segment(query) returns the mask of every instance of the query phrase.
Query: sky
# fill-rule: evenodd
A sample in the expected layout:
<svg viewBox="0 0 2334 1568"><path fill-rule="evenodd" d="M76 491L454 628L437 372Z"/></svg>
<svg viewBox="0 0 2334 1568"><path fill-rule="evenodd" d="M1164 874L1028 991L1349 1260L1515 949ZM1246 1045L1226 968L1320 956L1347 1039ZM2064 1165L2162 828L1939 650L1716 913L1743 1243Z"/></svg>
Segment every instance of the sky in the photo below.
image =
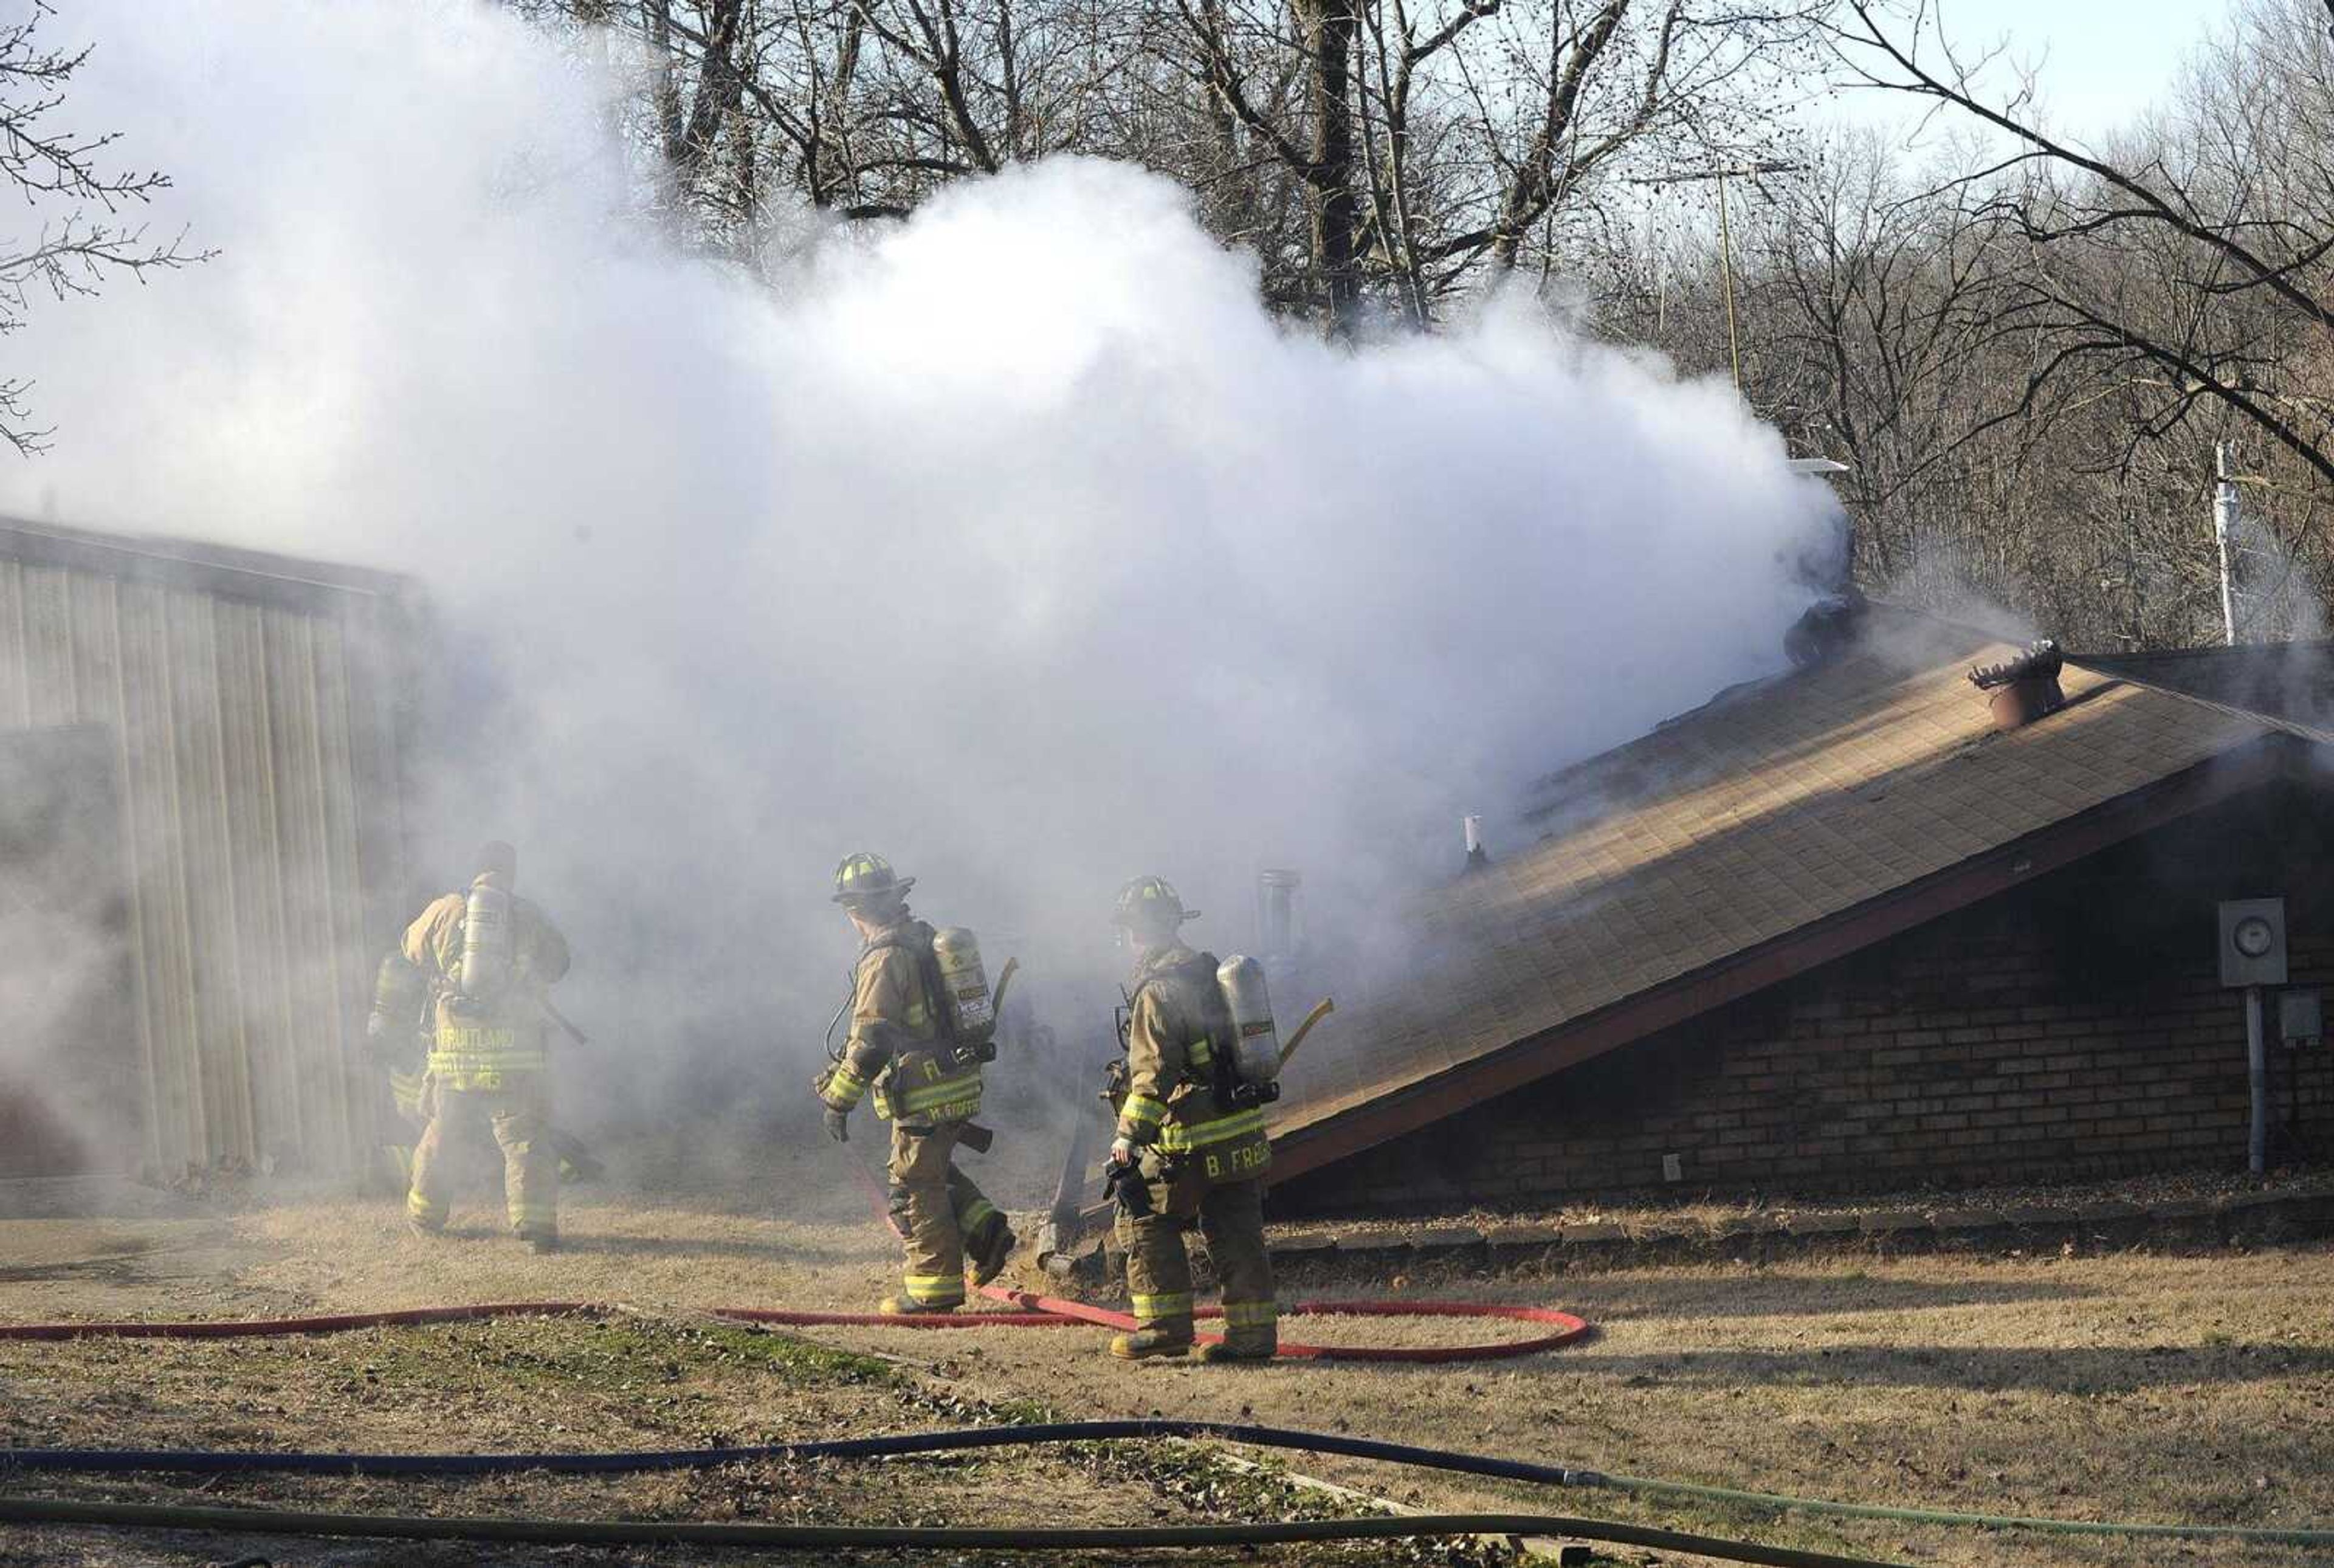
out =
<svg viewBox="0 0 2334 1568"><path fill-rule="evenodd" d="M2053 124L2073 134L2093 136L2130 120L2172 87L2184 59L2209 33L2225 24L2234 9L2234 0L1935 0L1932 9L1957 49L1978 53L2007 41L2010 59L2037 68L2044 105ZM1870 114L1881 93L1859 92L1845 95L1841 109L1850 115Z"/></svg>

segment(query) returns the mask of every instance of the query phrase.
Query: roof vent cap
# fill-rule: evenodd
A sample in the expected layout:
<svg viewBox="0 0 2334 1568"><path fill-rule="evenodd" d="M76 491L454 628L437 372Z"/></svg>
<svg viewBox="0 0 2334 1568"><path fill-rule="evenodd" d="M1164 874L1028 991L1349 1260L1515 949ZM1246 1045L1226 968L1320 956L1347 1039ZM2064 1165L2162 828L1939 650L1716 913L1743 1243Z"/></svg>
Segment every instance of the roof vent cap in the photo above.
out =
<svg viewBox="0 0 2334 1568"><path fill-rule="evenodd" d="M2064 663L2061 649L2053 640L2044 639L2030 643L2016 656L1995 663L1972 667L1967 676L1972 684L1988 694L1988 704L1997 730L2014 730L2059 709L2066 703L2059 678Z"/></svg>

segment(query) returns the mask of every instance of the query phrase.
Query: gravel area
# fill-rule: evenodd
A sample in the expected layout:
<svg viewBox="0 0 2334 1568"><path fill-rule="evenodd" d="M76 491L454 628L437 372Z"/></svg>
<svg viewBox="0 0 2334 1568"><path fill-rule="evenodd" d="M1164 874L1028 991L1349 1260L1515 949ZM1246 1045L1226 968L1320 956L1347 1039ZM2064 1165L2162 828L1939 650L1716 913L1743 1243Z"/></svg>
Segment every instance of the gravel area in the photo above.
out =
<svg viewBox="0 0 2334 1568"><path fill-rule="evenodd" d="M1628 1229L1682 1222L1712 1226L1755 1217L1780 1220L1814 1216L1907 1212L1927 1215L2037 1208L2085 1208L2121 1202L2146 1208L2181 1201L2210 1201L2253 1193L2284 1195L2334 1191L2334 1169L2295 1168L2261 1176L2214 1169L2181 1171L2091 1182L1912 1188L1856 1195L1801 1195L1780 1191L1723 1198L1713 1195L1628 1195L1517 1209L1469 1208L1394 1217L1310 1217L1273 1222L1274 1236L1398 1237L1446 1227L1487 1230L1506 1227L1615 1224Z"/></svg>

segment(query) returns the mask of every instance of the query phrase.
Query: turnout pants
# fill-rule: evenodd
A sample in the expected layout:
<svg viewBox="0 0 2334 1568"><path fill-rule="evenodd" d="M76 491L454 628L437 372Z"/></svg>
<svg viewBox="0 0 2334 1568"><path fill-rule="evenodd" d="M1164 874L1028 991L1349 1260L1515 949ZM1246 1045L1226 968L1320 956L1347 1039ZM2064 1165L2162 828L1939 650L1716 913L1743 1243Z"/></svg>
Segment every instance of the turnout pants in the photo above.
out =
<svg viewBox="0 0 2334 1568"><path fill-rule="evenodd" d="M1124 1255L1133 1312L1141 1328L1187 1340L1192 1335L1193 1290L1184 1234L1195 1222L1208 1247L1222 1293L1227 1342L1237 1349L1266 1349L1277 1344L1277 1305L1263 1225L1261 1182L1232 1182L1203 1190L1194 1199L1179 1190L1180 1183L1155 1180L1150 1184L1153 1213L1137 1219L1119 1211L1114 1228Z"/></svg>
<svg viewBox="0 0 2334 1568"><path fill-rule="evenodd" d="M893 1123L889 1167L890 1211L904 1239L905 1259L902 1275L903 1293L918 1304L933 1307L960 1305L965 1300L965 1249L969 1241L976 1242L1005 1219L971 1180L954 1166L951 1156L965 1122L941 1121L925 1129Z"/></svg>
<svg viewBox="0 0 2334 1568"><path fill-rule="evenodd" d="M497 1090L453 1089L433 1079L426 1086L425 1103L430 1118L413 1151L408 1207L412 1221L431 1231L444 1227L450 1214L455 1149L482 1141L477 1134L490 1130L505 1159L504 1188L509 1225L517 1235L527 1239L556 1237L558 1160L550 1138L550 1088L541 1073L514 1075Z"/></svg>

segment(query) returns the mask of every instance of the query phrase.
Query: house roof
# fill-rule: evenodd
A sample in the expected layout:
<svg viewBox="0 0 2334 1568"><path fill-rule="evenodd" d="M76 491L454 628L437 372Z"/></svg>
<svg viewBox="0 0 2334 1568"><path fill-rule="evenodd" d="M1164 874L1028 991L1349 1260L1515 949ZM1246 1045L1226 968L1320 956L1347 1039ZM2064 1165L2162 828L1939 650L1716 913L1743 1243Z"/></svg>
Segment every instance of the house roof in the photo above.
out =
<svg viewBox="0 0 2334 1568"><path fill-rule="evenodd" d="M1733 690L1638 740L1542 780L1528 817L1544 836L1425 896L1413 914L1421 945L1403 959L1404 982L1344 1011L1337 1026L1292 1064L1275 1126L1277 1175L1299 1174L1677 1023L2280 774L2300 741L2323 738L2309 726L2072 660L2061 675L2067 707L2018 731L1999 732L1966 670L2018 651L1991 635L1890 607L1873 606L1856 645L1826 663Z"/></svg>
<svg viewBox="0 0 2334 1568"><path fill-rule="evenodd" d="M2290 728L2320 741L2334 741L2334 642L2313 640L2157 652L2087 656L2082 662L2093 669L2277 719Z"/></svg>

